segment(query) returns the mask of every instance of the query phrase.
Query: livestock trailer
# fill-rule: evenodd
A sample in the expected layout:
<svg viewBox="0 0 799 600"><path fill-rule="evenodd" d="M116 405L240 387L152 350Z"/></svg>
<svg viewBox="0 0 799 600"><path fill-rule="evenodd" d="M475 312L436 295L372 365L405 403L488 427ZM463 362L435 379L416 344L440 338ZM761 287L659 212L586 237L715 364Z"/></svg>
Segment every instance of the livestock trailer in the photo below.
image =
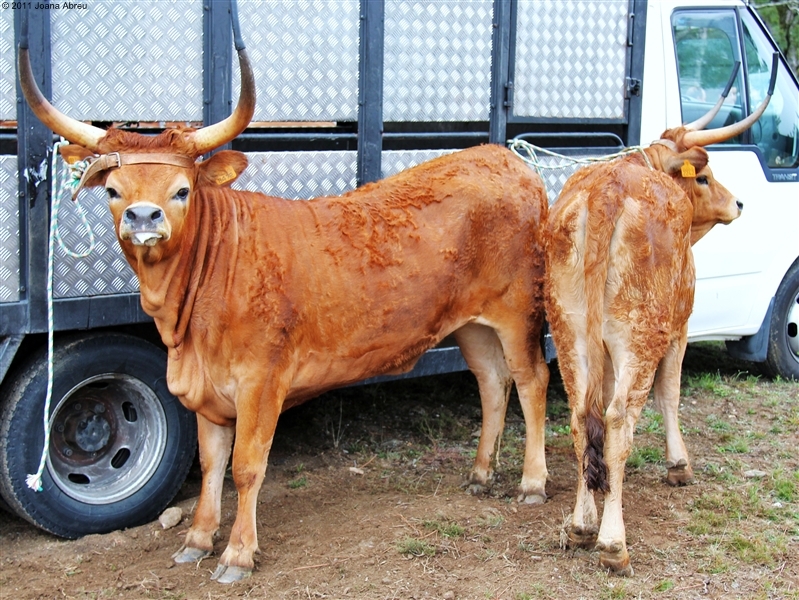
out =
<svg viewBox="0 0 799 600"><path fill-rule="evenodd" d="M57 193L63 165L50 172L54 137L30 112L17 85L15 56L22 18L27 17L33 68L40 87L61 112L96 125L114 124L148 134L173 125L215 123L230 114L239 77L231 36L229 0L124 1L85 0L79 3L9 2L0 13L0 497L12 511L45 529L67 538L134 525L152 519L175 495L193 460L197 440L193 419L170 394L165 383L166 358L150 318L141 310L136 277L122 256L102 192L89 189L73 204ZM736 61L742 63L731 96L710 127L738 120L759 104L768 86L774 42L751 6L739 0L470 0L265 0L240 2L239 13L255 72L258 100L253 123L231 146L248 154L250 166L233 187L300 199L340 193L450 151L474 145L522 140L558 154L536 154L551 202L582 160L657 139L663 130L695 119L714 105ZM694 248L698 277L689 340L726 340L733 355L759 362L782 377L799 377L799 89L795 75L781 57L775 94L764 117L741 137L710 148L713 172L745 205L743 216L728 227L717 227ZM445 345L428 352L406 377L466 369L457 347ZM35 472L45 440L43 418L48 382L53 384L42 492L28 489L23 474ZM48 370L47 337L54 330L52 374Z"/></svg>

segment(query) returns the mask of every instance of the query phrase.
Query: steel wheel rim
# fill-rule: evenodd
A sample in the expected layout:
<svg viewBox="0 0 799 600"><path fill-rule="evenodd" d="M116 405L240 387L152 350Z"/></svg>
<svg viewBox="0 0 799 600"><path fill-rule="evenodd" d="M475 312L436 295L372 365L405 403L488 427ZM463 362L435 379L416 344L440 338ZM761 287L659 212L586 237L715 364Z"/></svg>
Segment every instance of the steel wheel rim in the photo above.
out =
<svg viewBox="0 0 799 600"><path fill-rule="evenodd" d="M59 489L71 498L88 504L101 505L114 503L129 497L144 486L157 470L165 451L167 439L167 420L162 406L154 391L135 377L123 374L109 373L86 379L73 388L60 399L50 419L51 435L47 460L48 472Z"/></svg>
<svg viewBox="0 0 799 600"><path fill-rule="evenodd" d="M795 291L793 301L787 312L786 319L785 332L787 343L795 359L799 362L799 287Z"/></svg>

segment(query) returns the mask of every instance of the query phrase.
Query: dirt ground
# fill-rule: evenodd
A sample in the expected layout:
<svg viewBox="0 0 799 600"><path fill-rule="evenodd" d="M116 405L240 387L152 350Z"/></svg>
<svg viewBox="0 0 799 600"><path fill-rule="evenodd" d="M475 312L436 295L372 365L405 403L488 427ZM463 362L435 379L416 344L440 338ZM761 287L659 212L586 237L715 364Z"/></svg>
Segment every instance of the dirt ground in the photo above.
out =
<svg viewBox="0 0 799 600"><path fill-rule="evenodd" d="M628 542L635 573L630 579L610 576L598 567L598 552L561 550L559 542L561 524L574 503L576 464L568 431L568 411L555 367L549 400L547 433L548 501L544 506L518 505L513 498L521 471L524 431L517 399L511 400L498 479L489 496L472 497L461 487L474 455L480 422L479 398L470 373L342 389L287 412L281 419L260 498L258 525L260 552L253 577L227 587L209 580L233 523L236 494L232 481L227 481L223 499L223 523L214 556L195 565L175 565L170 558L187 530L199 491L199 470L193 470L174 503L185 515L179 526L165 530L157 523L68 542L55 538L10 515L0 513L0 597L5 599L104 598L208 599L219 598L465 599L506 600L603 598L799 598L799 384L761 378L750 364L730 361L717 344L690 347L683 379L682 425L696 474L696 484L674 489L663 483L664 434L658 414L646 409L639 424L624 490Z"/></svg>

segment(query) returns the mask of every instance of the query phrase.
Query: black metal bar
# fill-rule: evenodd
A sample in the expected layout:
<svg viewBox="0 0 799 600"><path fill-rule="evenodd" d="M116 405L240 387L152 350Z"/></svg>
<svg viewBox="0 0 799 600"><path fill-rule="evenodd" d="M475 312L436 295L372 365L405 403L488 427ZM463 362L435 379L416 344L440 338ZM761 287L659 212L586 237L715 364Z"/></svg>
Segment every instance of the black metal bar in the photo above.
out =
<svg viewBox="0 0 799 600"><path fill-rule="evenodd" d="M510 92L509 70L512 20L511 15L516 2L507 0L494 0L492 27L492 62L489 125L489 143L505 144L508 114L512 109L509 96Z"/></svg>
<svg viewBox="0 0 799 600"><path fill-rule="evenodd" d="M145 313L142 308L139 294L124 294L126 295L100 296L59 299L54 302L54 327L55 331L84 330L121 325L152 322L152 318Z"/></svg>
<svg viewBox="0 0 799 600"><path fill-rule="evenodd" d="M28 331L28 303L25 301L21 302L14 302L0 303L0 336L4 336L19 335Z"/></svg>
<svg viewBox="0 0 799 600"><path fill-rule="evenodd" d="M0 338L0 381L2 381L9 369L13 361L15 355L25 336L23 335L15 335L2 338Z"/></svg>
<svg viewBox="0 0 799 600"><path fill-rule="evenodd" d="M20 295L26 306L26 318L25 329L15 333L47 331L47 304L46 299L50 182L48 178L50 149L52 138L52 132L38 120L28 106L17 80L18 153L20 214ZM50 10L19 9L14 11L15 43L19 44L21 37L27 37L30 49L29 53L34 77L44 96L49 99L52 93L51 76Z"/></svg>
<svg viewBox="0 0 799 600"><path fill-rule="evenodd" d="M382 382L460 371L469 370L460 350L456 345L451 347L435 348L427 351L419 360L411 371L400 375L380 376L367 379L352 385L364 385Z"/></svg>
<svg viewBox="0 0 799 600"><path fill-rule="evenodd" d="M644 61L647 13L647 0L632 0L632 33L631 40L629 77L640 82L637 92L629 96L627 118L628 123L626 145L631 146L640 144L643 90L645 85L644 78Z"/></svg>
<svg viewBox="0 0 799 600"><path fill-rule="evenodd" d="M360 35L358 135L357 179L358 185L377 180L381 177L381 164L383 125L383 73L384 51L384 0L360 0Z"/></svg>
<svg viewBox="0 0 799 600"><path fill-rule="evenodd" d="M221 121L232 113L232 49L231 0L203 0L203 123L208 125ZM216 149L230 149L230 143Z"/></svg>

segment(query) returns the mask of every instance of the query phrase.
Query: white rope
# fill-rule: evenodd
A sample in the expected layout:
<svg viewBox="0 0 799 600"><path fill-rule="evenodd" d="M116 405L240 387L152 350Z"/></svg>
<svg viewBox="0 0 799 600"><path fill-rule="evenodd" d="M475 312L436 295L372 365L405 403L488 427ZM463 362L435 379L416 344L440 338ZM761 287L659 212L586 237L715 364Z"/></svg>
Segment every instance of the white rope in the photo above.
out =
<svg viewBox="0 0 799 600"><path fill-rule="evenodd" d="M51 160L51 201L50 232L48 244L47 288L48 346L48 374L47 389L43 414L44 440L42 453L37 473L27 475L26 480L28 487L38 492L42 491L42 477L46 462L50 441L52 420L49 416L53 385L53 348L54 330L53 307L53 273L55 240L64 252L74 258L85 258L94 250L96 243L95 237L86 217L85 211L81 205L76 202L81 221L89 233L89 249L81 253L71 251L64 243L59 233L58 218L58 211L61 199L66 193L71 195L70 188L74 187L75 172L73 168L63 170L63 175L59 181L57 174L57 159L59 155L58 148L68 143L63 138L58 142L54 143Z"/></svg>
<svg viewBox="0 0 799 600"><path fill-rule="evenodd" d="M557 170L571 167L575 165L585 165L603 162L608 162L624 156L636 153L641 153L650 169L654 168L642 146L631 146L613 154L594 157L584 157L580 158L556 153L541 147L536 146L524 140L515 139L509 141L509 149L527 163L536 169L539 175L543 177L541 171L546 169ZM559 160L557 164L545 163L539 158L538 153L544 154Z"/></svg>

